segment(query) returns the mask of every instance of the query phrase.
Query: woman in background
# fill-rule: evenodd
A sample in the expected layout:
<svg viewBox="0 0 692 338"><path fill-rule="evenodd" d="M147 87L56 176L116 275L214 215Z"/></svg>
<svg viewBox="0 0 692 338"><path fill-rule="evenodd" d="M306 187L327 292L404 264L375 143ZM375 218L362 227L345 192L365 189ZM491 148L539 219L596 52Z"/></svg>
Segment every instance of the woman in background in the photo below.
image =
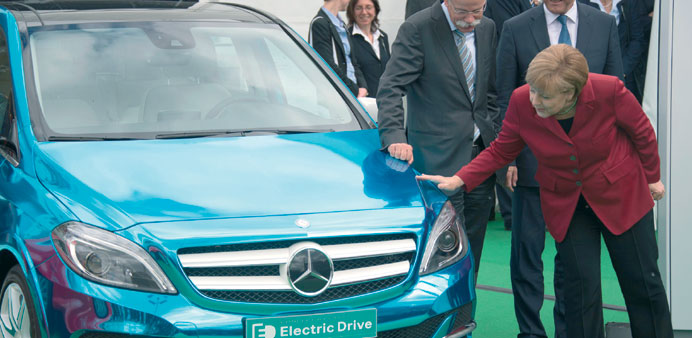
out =
<svg viewBox="0 0 692 338"><path fill-rule="evenodd" d="M378 87L380 78L390 57L390 49L387 34L380 30L378 16L380 12L379 0L351 0L347 8L347 16L349 23L349 30L352 37L353 45L352 55L359 65L365 79L369 97L376 97Z"/></svg>
<svg viewBox="0 0 692 338"><path fill-rule="evenodd" d="M309 43L328 65L333 69L354 95L358 97L363 97L367 96L366 83L357 61L352 56L352 41L343 21L339 16L339 12L346 10L350 0L324 0L323 5L311 22L309 32Z"/></svg>

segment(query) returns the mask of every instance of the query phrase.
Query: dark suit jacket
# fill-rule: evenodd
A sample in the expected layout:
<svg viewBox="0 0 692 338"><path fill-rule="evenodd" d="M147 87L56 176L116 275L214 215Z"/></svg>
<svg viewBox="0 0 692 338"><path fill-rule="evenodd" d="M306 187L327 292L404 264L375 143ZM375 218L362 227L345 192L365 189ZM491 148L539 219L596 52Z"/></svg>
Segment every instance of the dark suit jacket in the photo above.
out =
<svg viewBox="0 0 692 338"><path fill-rule="evenodd" d="M381 79L377 100L379 111L379 129L381 142L384 148L394 143L407 143L413 146L414 168L425 173L451 175L460 167L470 161L474 130L473 123L475 119L486 147L496 136L500 125L494 85L496 32L493 21L484 17L475 30L476 62L476 99L472 103L453 35L440 3L436 3L431 7L418 12L402 24L392 48L392 56ZM407 124L404 126L404 112L402 98L407 95Z"/></svg>
<svg viewBox="0 0 692 338"><path fill-rule="evenodd" d="M350 55L346 55L340 36L327 14L320 8L317 14L313 19L310 25L309 36L309 42L314 49L335 72L352 92L354 95L358 95L358 88L366 88L366 82L364 77L356 60ZM347 64L346 59L347 57L351 59L355 71L356 81L355 83L347 77ZM353 42L348 34L349 38L349 43L351 47L353 51Z"/></svg>
<svg viewBox="0 0 692 338"><path fill-rule="evenodd" d="M407 0L406 2L405 15L405 19L408 19L412 15L424 9L432 6L436 2L440 2L440 0Z"/></svg>
<svg viewBox="0 0 692 338"><path fill-rule="evenodd" d="M465 189L470 190L485 180L494 170L507 164L527 145L535 153L538 160L541 206L548 229L557 241L561 242L566 234L580 195L584 197L595 213L612 234L619 235L626 231L652 209L654 203L648 185L660 181L660 163L656 138L652 125L634 97L617 77L591 73L578 99L575 116L569 134L565 133L555 118L542 118L537 115L529 99L529 86L525 85L516 90L512 96L502 130L496 141L456 174L465 182Z"/></svg>
<svg viewBox="0 0 692 338"><path fill-rule="evenodd" d="M529 64L539 52L550 46L550 43L543 6L537 6L505 22L497 53L497 77L498 105L503 118L506 110L511 93L517 88L525 83L525 74ZM587 60L590 72L617 76L622 79L624 75L615 18L580 2L576 2L578 13L578 23L576 47L583 53ZM534 179L537 166L535 158L527 148L516 160L518 172L518 184L524 186L535 187L539 184Z"/></svg>
<svg viewBox="0 0 692 338"><path fill-rule="evenodd" d="M353 35L353 26L348 30L352 34L351 41L353 41L352 48L352 56L357 61L366 81L368 93L368 97L376 97L379 85L380 78L384 72L387 63L390 57L390 48L387 34L380 30L381 35L379 39L379 44L380 58L378 58L369 42L365 40L365 38L359 34Z"/></svg>
<svg viewBox="0 0 692 338"><path fill-rule="evenodd" d="M501 35L501 31L505 21L532 8L529 0L487 0L487 7L484 15L491 19L495 22L499 38ZM589 0L577 0L581 3L588 4L597 9L599 9L598 5L590 2Z"/></svg>
<svg viewBox="0 0 692 338"><path fill-rule="evenodd" d="M637 99L641 102L644 87L644 83L646 72L646 63L649 44L651 25L651 19L648 15L646 5L643 0L622 0L617 5L619 12L619 20L618 29L622 56L626 87L631 90Z"/></svg>
<svg viewBox="0 0 692 338"><path fill-rule="evenodd" d="M504 22L509 19L533 7L529 4L529 0L487 0L487 7L484 15L492 19L495 23L498 37L500 37Z"/></svg>

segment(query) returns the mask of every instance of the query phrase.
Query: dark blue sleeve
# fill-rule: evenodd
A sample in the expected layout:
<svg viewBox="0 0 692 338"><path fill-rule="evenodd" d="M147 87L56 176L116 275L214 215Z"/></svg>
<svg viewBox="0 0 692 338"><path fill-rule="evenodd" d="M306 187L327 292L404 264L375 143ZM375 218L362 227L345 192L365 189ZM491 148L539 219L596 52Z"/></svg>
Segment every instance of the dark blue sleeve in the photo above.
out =
<svg viewBox="0 0 692 338"><path fill-rule="evenodd" d="M620 25L626 25L627 37L627 45L622 47L622 53L624 74L630 74L645 56L647 52L648 42L648 38L646 35L646 27L648 19L648 13L642 1L638 0L634 1L629 1L624 4L622 13L620 13Z"/></svg>
<svg viewBox="0 0 692 338"><path fill-rule="evenodd" d="M495 22L498 36L501 36L503 25L505 21L521 13L522 11L518 1L530 1L528 0L488 0L485 15L490 18Z"/></svg>

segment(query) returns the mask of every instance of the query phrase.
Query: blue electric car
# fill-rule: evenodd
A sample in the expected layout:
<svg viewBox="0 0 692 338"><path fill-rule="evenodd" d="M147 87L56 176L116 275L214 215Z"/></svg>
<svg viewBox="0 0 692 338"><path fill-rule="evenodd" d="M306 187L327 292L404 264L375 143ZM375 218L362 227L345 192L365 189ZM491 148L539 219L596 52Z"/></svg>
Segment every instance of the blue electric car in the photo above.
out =
<svg viewBox="0 0 692 338"><path fill-rule="evenodd" d="M238 5L173 1L53 1L0 2L0 336L4 337L243 337L248 338L301 337L463 337L475 329L473 268L466 236L451 204L433 185L416 183L414 170L382 152L374 122L319 56L291 29L271 15Z"/></svg>

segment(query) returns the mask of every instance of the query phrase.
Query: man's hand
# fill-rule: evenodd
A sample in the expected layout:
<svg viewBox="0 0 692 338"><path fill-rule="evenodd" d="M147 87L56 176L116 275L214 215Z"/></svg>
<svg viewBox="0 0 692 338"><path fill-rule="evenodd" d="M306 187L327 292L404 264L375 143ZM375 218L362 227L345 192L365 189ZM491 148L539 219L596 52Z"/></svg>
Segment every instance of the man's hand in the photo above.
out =
<svg viewBox="0 0 692 338"><path fill-rule="evenodd" d="M417 180L426 181L430 181L436 184L438 188L444 193L449 196L453 195L459 191L459 190L464 184L463 180L457 176L448 177L437 175L429 175L423 174L415 177Z"/></svg>
<svg viewBox="0 0 692 338"><path fill-rule="evenodd" d="M518 171L516 166L509 166L507 171L505 184L508 189L513 192L514 192L514 186L515 188L517 183L518 177Z"/></svg>
<svg viewBox="0 0 692 338"><path fill-rule="evenodd" d="M358 91L357 98L366 97L368 94L368 92L366 88L359 88Z"/></svg>
<svg viewBox="0 0 692 338"><path fill-rule="evenodd" d="M409 165L413 163L413 159L412 146L408 144L404 143L395 143L390 145L389 145L387 149L390 155L391 156L397 159L408 162Z"/></svg>
<svg viewBox="0 0 692 338"><path fill-rule="evenodd" d="M662 182L659 179L659 181L655 183L649 184L649 188L652 195L653 199L657 201L663 198L665 194L665 188Z"/></svg>

